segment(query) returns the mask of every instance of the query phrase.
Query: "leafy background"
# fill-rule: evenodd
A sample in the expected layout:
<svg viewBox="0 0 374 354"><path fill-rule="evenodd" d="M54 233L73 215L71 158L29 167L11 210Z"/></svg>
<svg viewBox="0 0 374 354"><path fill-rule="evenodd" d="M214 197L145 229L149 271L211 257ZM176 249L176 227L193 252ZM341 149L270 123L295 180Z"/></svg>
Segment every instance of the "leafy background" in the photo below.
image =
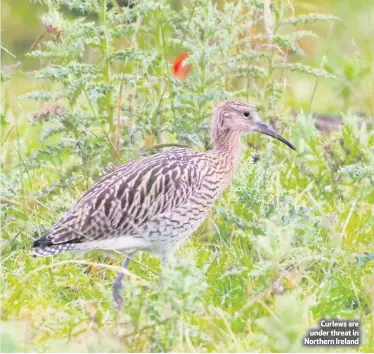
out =
<svg viewBox="0 0 374 354"><path fill-rule="evenodd" d="M374 236L374 203L373 64L374 7L370 0L360 1L214 1L210 0L166 1L45 0L38 2L4 0L2 11L1 215L2 219L1 280L2 352L15 351L143 351L208 352L239 351L284 352L322 350L302 346L302 337L323 318L353 318L362 320L362 345L349 350L368 352L374 351ZM140 253L130 267L123 311L119 313L113 307L111 286L123 257L92 252L82 255L63 254L34 260L29 253L31 243L51 226L108 167L164 150L164 144L184 144L201 151L210 148L209 131L212 105L231 96L257 104L262 116L298 147L296 153L263 136L253 135L243 139L243 160L232 185L192 240L178 252L179 264L162 270L157 259ZM184 81L174 77L169 64L182 52L187 52L191 73ZM339 351L343 348L325 348L329 351Z"/></svg>

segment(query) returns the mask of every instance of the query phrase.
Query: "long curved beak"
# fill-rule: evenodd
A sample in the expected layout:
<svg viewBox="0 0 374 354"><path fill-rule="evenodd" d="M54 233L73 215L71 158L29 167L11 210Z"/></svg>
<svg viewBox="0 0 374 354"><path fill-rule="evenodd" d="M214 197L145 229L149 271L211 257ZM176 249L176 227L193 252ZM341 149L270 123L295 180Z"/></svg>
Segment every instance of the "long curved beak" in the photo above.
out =
<svg viewBox="0 0 374 354"><path fill-rule="evenodd" d="M282 142L291 148L291 149L296 150L296 149L293 144L292 144L280 135L277 133L270 127L266 125L259 121L257 121L256 124L255 131L268 135Z"/></svg>

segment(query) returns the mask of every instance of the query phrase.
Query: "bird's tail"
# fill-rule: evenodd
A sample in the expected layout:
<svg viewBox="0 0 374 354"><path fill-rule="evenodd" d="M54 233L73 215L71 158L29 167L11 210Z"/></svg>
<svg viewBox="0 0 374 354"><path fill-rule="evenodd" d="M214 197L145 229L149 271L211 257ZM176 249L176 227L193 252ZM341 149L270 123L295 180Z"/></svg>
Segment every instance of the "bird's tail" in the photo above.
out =
<svg viewBox="0 0 374 354"><path fill-rule="evenodd" d="M76 249L76 244L70 243L71 244L68 243L64 244L60 244L48 246L44 246L34 247L31 252L32 256L37 257L54 255L60 253L64 251L72 250Z"/></svg>
<svg viewBox="0 0 374 354"><path fill-rule="evenodd" d="M66 227L62 227L58 228L54 228L46 233L45 235L38 239L34 241L32 247L33 247L32 254L34 257L54 255L64 251L72 250L76 249L80 242L79 236L70 229Z"/></svg>
<svg viewBox="0 0 374 354"><path fill-rule="evenodd" d="M97 249L104 250L119 250L129 252L138 249L149 249L151 245L149 241L139 237L129 235L120 237L104 238L96 240L88 240L83 238L81 234L74 233L63 226L62 228L57 229L53 229L33 243L32 255L36 257L54 255L66 251L85 251Z"/></svg>

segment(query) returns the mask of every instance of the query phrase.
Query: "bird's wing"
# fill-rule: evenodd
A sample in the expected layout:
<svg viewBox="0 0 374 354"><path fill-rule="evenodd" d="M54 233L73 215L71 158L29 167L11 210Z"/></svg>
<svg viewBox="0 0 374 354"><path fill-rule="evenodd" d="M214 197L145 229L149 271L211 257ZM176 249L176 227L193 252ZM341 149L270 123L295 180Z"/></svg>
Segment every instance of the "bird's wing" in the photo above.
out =
<svg viewBox="0 0 374 354"><path fill-rule="evenodd" d="M98 180L69 212L44 236L34 243L34 247L40 247L68 243L77 243L109 238L124 235L136 234L140 227L153 217L175 209L190 198L200 187L205 175L212 175L212 161L202 158L203 154L191 150L179 149L166 153L162 153L140 160L129 163L119 168Z"/></svg>

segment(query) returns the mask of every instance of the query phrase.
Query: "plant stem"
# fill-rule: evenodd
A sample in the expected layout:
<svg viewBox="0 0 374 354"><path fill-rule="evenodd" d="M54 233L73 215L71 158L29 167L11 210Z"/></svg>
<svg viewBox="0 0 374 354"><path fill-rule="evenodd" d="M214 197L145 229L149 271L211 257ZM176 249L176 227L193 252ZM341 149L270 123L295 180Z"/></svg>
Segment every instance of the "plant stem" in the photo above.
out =
<svg viewBox="0 0 374 354"><path fill-rule="evenodd" d="M319 81L319 77L317 77L315 81L315 82L312 94L309 102L309 106L308 109L310 113L311 111L311 109L313 101L316 91Z"/></svg>
<svg viewBox="0 0 374 354"><path fill-rule="evenodd" d="M118 100L117 113L116 133L116 138L115 143L116 153L117 157L119 157L120 147L120 143L121 123L120 117L121 109L122 99L123 79L123 75L121 78Z"/></svg>
<svg viewBox="0 0 374 354"><path fill-rule="evenodd" d="M106 82L109 86L112 81L110 60L108 60L109 54L109 45L107 33L108 28L107 27L106 10L107 12L107 0L101 0L100 23L103 28L104 32L104 36L103 41L101 47L101 51L104 68L104 73ZM106 98L106 108L108 116L109 130L110 130L109 135L112 145L115 141L116 131L116 127L114 123L114 108L112 104L112 91L108 91Z"/></svg>
<svg viewBox="0 0 374 354"><path fill-rule="evenodd" d="M180 46L181 48L183 44L191 21L194 15L195 11L198 1L195 1L195 2L192 8L191 13L188 20L185 30L183 34L182 40L181 41Z"/></svg>
<svg viewBox="0 0 374 354"><path fill-rule="evenodd" d="M163 47L165 64L166 64L166 68L167 74L168 84L170 91L171 105L174 117L175 131L177 135L177 140L178 138L179 129L174 104L174 98L172 89L172 85L170 75L169 62L168 64L167 54L166 43L164 35L163 24L163 19L161 18L159 23L160 23L161 34Z"/></svg>

